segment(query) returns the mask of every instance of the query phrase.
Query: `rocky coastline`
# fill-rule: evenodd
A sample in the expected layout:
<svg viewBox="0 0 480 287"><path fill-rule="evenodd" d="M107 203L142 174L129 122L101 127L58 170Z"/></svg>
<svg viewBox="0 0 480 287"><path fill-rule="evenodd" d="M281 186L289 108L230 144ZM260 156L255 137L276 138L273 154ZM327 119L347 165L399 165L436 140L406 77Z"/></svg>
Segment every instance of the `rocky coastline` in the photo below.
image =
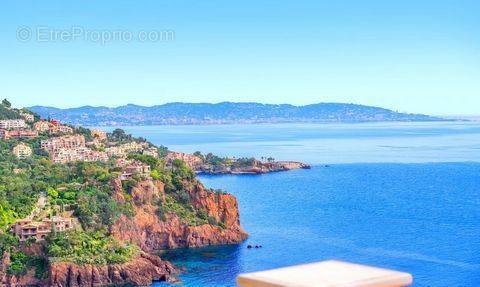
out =
<svg viewBox="0 0 480 287"><path fill-rule="evenodd" d="M142 252L134 259L124 264L112 265L85 265L81 266L70 263L55 263L50 265L48 286L57 287L66 287L109 286L146 286L150 285L155 281L162 281L173 282L177 281L176 276L178 273L178 269L168 262L162 260L157 256Z"/></svg>
<svg viewBox="0 0 480 287"><path fill-rule="evenodd" d="M158 210L158 201L165 201L166 194L163 181L149 179L139 182L132 190L135 214L132 218L122 214L111 227L110 233L121 242L128 242L138 245L141 250L138 255L127 262L120 264L96 265L89 264L81 265L70 262L49 262L46 279L38 279L33 270L21 275L15 275L9 274L8 269L10 265L10 254L5 251L0 267L0 287L40 286L67 287L106 286L147 286L156 281L176 282L180 270L172 264L163 260L155 254L162 250L176 248L200 247L209 245L241 243L249 236L240 225L238 209L238 204L235 197L229 194L217 193L207 189L197 180L186 183L190 203L194 208L203 210L218 222L222 222L222 226L209 224L194 226L189 225L174 213L167 213L165 219L161 220L157 214ZM31 256L45 256L43 244L35 244L28 246L24 246L25 252ZM114 180L110 184L115 190L114 198L120 202L125 200L120 180Z"/></svg>
<svg viewBox="0 0 480 287"><path fill-rule="evenodd" d="M71 287L104 286L146 286L151 284L156 281L176 282L179 270L170 263L161 259L158 256L142 252L133 259L123 264L95 265L88 264L84 265L79 265L68 262L55 262L49 264L48 277L43 279L38 279L32 271L28 272L23 275L12 275L8 274L6 268L11 256L7 253L4 254L2 265L0 272L0 286L11 287L36 286Z"/></svg>
<svg viewBox="0 0 480 287"><path fill-rule="evenodd" d="M198 247L221 244L235 244L243 241L249 236L240 225L237 199L229 194L215 193L206 189L198 180L188 184L187 191L190 203L194 208L204 210L208 216L218 222L222 222L223 226L208 224L193 226L186 224L174 213L167 213L164 221L157 216L158 207L153 203L159 199L165 202L165 195L164 184L160 181L144 181L138 184L133 190L135 215L129 218L123 215L115 222L111 229L112 235L119 240L130 242L137 245L145 252L154 252L159 250L186 247ZM117 197L122 201L122 195L117 192Z"/></svg>
<svg viewBox="0 0 480 287"><path fill-rule="evenodd" d="M219 166L203 165L199 167L195 170L198 174L208 174L212 175L219 174L231 174L235 175L248 174L264 174L269 173L286 171L298 169L311 169L310 165L301 162L289 161L279 161L277 162L271 162L248 165L248 166L235 167L227 166Z"/></svg>
<svg viewBox="0 0 480 287"><path fill-rule="evenodd" d="M198 174L207 174L211 175L228 174L235 174L239 175L244 174L262 174L300 169L309 169L312 167L305 163L294 161L276 161L271 158L259 160L254 158L222 158L211 154L203 155L197 151L195 154L190 154L178 152L169 152L166 157L167 162L171 163L175 160L182 160L194 171Z"/></svg>

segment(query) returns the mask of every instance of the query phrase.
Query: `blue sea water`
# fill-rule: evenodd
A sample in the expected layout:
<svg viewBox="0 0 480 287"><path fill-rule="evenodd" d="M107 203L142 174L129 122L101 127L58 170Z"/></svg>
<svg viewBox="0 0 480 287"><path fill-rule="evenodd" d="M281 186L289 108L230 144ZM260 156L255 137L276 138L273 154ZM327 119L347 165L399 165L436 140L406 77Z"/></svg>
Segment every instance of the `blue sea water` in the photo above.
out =
<svg viewBox="0 0 480 287"><path fill-rule="evenodd" d="M242 273L330 259L337 259L405 271L413 274L416 286L480 286L480 123L382 123L377 124L323 125L263 125L124 127L127 131L146 138L157 144L163 144L174 150L190 152L197 150L225 155L247 156L273 156L279 159L300 160L313 164L313 169L260 175L244 175L200 176L207 187L226 189L238 198L242 225L251 236L245 243L237 245L171 251L162 256L185 268L180 286L235 286L235 276ZM246 244L263 245L262 249L247 249ZM155 283L155 286L169 286L164 283Z"/></svg>

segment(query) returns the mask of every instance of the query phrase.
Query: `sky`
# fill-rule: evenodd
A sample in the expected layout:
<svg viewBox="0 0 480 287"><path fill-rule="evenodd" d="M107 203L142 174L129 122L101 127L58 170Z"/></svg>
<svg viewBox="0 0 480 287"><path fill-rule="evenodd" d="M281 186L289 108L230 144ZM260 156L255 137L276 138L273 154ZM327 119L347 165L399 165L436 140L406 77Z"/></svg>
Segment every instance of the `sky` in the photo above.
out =
<svg viewBox="0 0 480 287"><path fill-rule="evenodd" d="M148 106L170 102L239 102L286 103L300 105L323 102L354 103L379 106L405 112L416 112L439 115L456 114L480 114L480 1L415 0L287 1L208 1L158 1L32 1L3 0L0 15L0 97L7 98L16 106L46 105L65 108L86 105L116 106L131 103Z"/></svg>

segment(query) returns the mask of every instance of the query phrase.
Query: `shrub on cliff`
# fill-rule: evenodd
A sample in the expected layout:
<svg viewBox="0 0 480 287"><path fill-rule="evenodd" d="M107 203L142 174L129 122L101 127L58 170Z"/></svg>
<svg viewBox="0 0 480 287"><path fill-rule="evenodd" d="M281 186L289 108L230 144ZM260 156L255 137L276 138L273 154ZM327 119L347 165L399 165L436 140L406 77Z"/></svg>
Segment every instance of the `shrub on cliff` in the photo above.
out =
<svg viewBox="0 0 480 287"><path fill-rule="evenodd" d="M70 232L53 234L47 239L47 254L52 262L71 262L77 264L94 264L98 265L111 264L117 264L126 262L137 255L140 250L137 246L133 245L120 243L112 237L100 232Z"/></svg>
<svg viewBox="0 0 480 287"><path fill-rule="evenodd" d="M175 214L185 223L191 226L196 226L206 224L208 223L208 217L204 210L195 210L191 204L187 203L180 202L171 195L167 194L165 198L165 202L160 202L157 210L157 214L162 221L168 220L167 215L170 213Z"/></svg>

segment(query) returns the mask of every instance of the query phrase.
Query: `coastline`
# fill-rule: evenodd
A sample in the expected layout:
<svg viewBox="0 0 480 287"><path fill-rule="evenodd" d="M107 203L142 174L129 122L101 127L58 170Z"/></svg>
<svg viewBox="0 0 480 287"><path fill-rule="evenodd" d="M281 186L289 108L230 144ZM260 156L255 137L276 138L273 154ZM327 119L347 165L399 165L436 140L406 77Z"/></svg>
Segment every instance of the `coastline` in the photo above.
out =
<svg viewBox="0 0 480 287"><path fill-rule="evenodd" d="M280 172L284 172L297 169L311 169L312 167L311 165L300 162L292 161L283 161L281 162L275 162L281 165L281 167L275 168L260 168L251 166L243 168L243 170L233 170L229 168L218 170L195 170L196 174L201 175L256 175L273 173Z"/></svg>

